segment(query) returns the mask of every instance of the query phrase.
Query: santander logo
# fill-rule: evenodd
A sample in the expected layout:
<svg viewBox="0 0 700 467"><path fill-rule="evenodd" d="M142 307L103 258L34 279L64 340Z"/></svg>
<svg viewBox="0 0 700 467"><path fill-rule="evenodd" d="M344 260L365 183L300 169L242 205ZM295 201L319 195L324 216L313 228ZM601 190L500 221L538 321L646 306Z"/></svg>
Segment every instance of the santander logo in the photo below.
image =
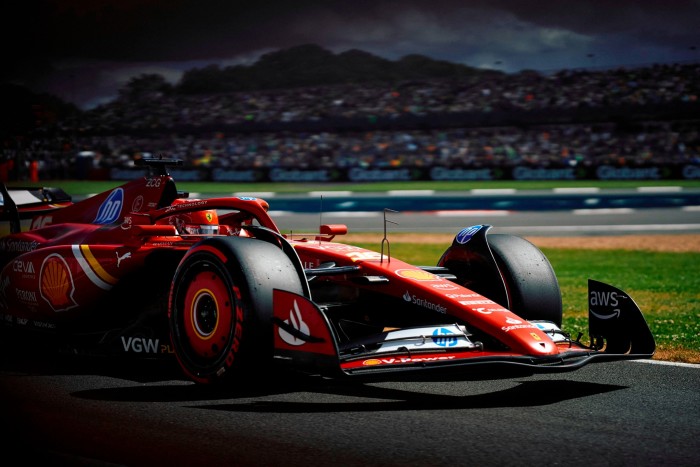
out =
<svg viewBox="0 0 700 467"><path fill-rule="evenodd" d="M285 320L284 322L302 333L308 335L309 333L309 326L304 322L296 300L294 302L293 308L290 312L289 319ZM294 336L288 332L281 328L278 328L279 337L286 343L293 346L299 346L304 345L305 341Z"/></svg>

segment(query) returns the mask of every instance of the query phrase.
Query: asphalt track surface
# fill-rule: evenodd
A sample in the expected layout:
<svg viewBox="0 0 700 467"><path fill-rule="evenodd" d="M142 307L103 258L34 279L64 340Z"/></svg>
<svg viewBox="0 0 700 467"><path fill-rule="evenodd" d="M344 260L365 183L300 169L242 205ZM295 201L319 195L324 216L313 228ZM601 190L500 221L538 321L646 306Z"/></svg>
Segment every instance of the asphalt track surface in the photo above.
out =
<svg viewBox="0 0 700 467"><path fill-rule="evenodd" d="M479 465L700 466L700 366L631 361L595 364L571 373L476 381L455 381L360 383L279 374L268 381L251 381L224 391L204 388L184 380L174 366L125 364L31 353L32 344L12 345L0 341L0 449L6 466L36 463L43 465L150 466L154 465L309 466ZM578 234L639 233L656 231L697 232L700 216L696 209L674 207L613 214L578 214L567 211L496 214L468 213L452 216L435 213L395 213L399 228L414 232L424 222L425 230L456 231L468 224L491 223L504 232L526 235L557 227L556 236L574 230ZM347 223L353 231L382 230L383 216L374 213L365 224L337 220L322 223ZM298 222L308 215L312 226L318 226L318 214L293 215L289 222L295 229L307 228ZM285 220L278 217L278 223L284 230Z"/></svg>
<svg viewBox="0 0 700 467"><path fill-rule="evenodd" d="M648 187L644 189L597 190L584 188L542 191L476 190L468 192L412 192L408 191L381 193L312 192L307 196L278 196L264 193L259 196L269 202L271 215L283 233L305 232L318 232L319 224L346 224L350 233L373 232L398 232L456 233L465 227L477 224L493 224L492 232L528 236L614 235L668 233L700 233L700 189L665 187L655 189Z"/></svg>
<svg viewBox="0 0 700 467"><path fill-rule="evenodd" d="M350 233L383 232L386 218L387 233L446 233L456 233L465 227L477 224L489 224L493 226L492 233L506 233L523 236L583 236L602 235L700 233L700 206L644 209L540 211L455 211L397 212L341 212L311 213L271 212L273 218L283 233L305 232L318 232L319 224L346 224Z"/></svg>
<svg viewBox="0 0 700 467"><path fill-rule="evenodd" d="M3 353L1 370L3 465L75 465L324 466L482 465L651 466L697 466L700 461L697 442L700 437L700 367L696 365L666 365L635 361L595 364L571 373L482 381L461 381L359 383L282 376L276 380L255 381L224 391L212 391L179 378L177 373L143 365L119 368L94 362L47 358L29 360Z"/></svg>

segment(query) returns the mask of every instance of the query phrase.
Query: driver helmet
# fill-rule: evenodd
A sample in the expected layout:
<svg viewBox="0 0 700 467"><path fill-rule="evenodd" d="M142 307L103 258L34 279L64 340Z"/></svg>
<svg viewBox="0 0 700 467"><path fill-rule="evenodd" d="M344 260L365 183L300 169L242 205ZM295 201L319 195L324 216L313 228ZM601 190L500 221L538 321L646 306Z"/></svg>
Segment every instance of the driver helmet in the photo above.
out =
<svg viewBox="0 0 700 467"><path fill-rule="evenodd" d="M167 224L175 226L177 231L181 235L215 235L219 233L218 215L215 210L209 209L176 214L157 221L158 224ZM173 203L173 205L185 204L189 202L200 201L193 199L176 199Z"/></svg>

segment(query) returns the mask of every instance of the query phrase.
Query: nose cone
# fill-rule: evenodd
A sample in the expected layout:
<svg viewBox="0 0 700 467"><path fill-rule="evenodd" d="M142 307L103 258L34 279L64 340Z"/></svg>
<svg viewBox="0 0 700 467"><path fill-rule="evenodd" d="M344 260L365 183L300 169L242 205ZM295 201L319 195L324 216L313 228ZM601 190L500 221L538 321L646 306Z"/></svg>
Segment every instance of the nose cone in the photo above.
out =
<svg viewBox="0 0 700 467"><path fill-rule="evenodd" d="M524 321L523 324L511 325L503 326L501 329L506 336L504 340L514 351L527 355L539 356L554 355L560 353L558 347L548 335L535 326Z"/></svg>

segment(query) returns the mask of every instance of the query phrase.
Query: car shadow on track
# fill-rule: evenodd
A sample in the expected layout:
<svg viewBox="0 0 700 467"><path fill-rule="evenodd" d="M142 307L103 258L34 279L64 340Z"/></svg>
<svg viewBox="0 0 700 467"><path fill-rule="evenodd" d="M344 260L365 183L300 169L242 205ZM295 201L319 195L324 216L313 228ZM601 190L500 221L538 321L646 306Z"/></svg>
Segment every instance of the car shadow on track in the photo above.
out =
<svg viewBox="0 0 700 467"><path fill-rule="evenodd" d="M548 381L518 381L516 386L488 393L473 395L454 395L432 394L372 386L354 387L351 393L340 391L334 394L376 399L373 401L353 402L316 402L260 401L249 403L232 403L199 406L198 408L234 412L299 413L328 412L352 412L438 410L541 406L627 388L623 386L563 380L550 380Z"/></svg>
<svg viewBox="0 0 700 467"><path fill-rule="evenodd" d="M98 388L73 392L71 396L83 399L134 402L204 402L199 405L188 405L193 408L231 412L292 413L426 410L541 406L628 388L624 386L570 380L566 379L526 380L511 378L506 389L499 385L494 391L481 394L426 394L424 383L416 383L415 390L410 390L411 384L402 384L400 389L393 385L376 385L344 380L335 380L283 371L268 373L263 376L253 377L232 385L222 386L197 385L184 378L175 362L135 361L106 361L102 359L68 357L8 359L6 354L0 363L0 371L40 375L108 376L120 380L119 386ZM293 395L297 393L316 394L312 401L269 400L270 396ZM137 383L133 386L123 386L124 381ZM470 384L467 380L453 384ZM250 400L264 397L268 400Z"/></svg>
<svg viewBox="0 0 700 467"><path fill-rule="evenodd" d="M486 393L470 395L456 394L433 394L424 392L425 384L417 385L415 391L407 389L405 384L398 388L357 383L331 382L314 378L280 379L258 382L237 387L209 387L187 382L128 387L94 389L72 393L74 397L100 400L154 402L206 402L198 405L187 405L191 408L229 412L302 413L427 410L541 406L625 389L625 386L560 379L513 381L514 386ZM297 393L312 394L303 401L275 400L251 400L279 395L283 396Z"/></svg>

